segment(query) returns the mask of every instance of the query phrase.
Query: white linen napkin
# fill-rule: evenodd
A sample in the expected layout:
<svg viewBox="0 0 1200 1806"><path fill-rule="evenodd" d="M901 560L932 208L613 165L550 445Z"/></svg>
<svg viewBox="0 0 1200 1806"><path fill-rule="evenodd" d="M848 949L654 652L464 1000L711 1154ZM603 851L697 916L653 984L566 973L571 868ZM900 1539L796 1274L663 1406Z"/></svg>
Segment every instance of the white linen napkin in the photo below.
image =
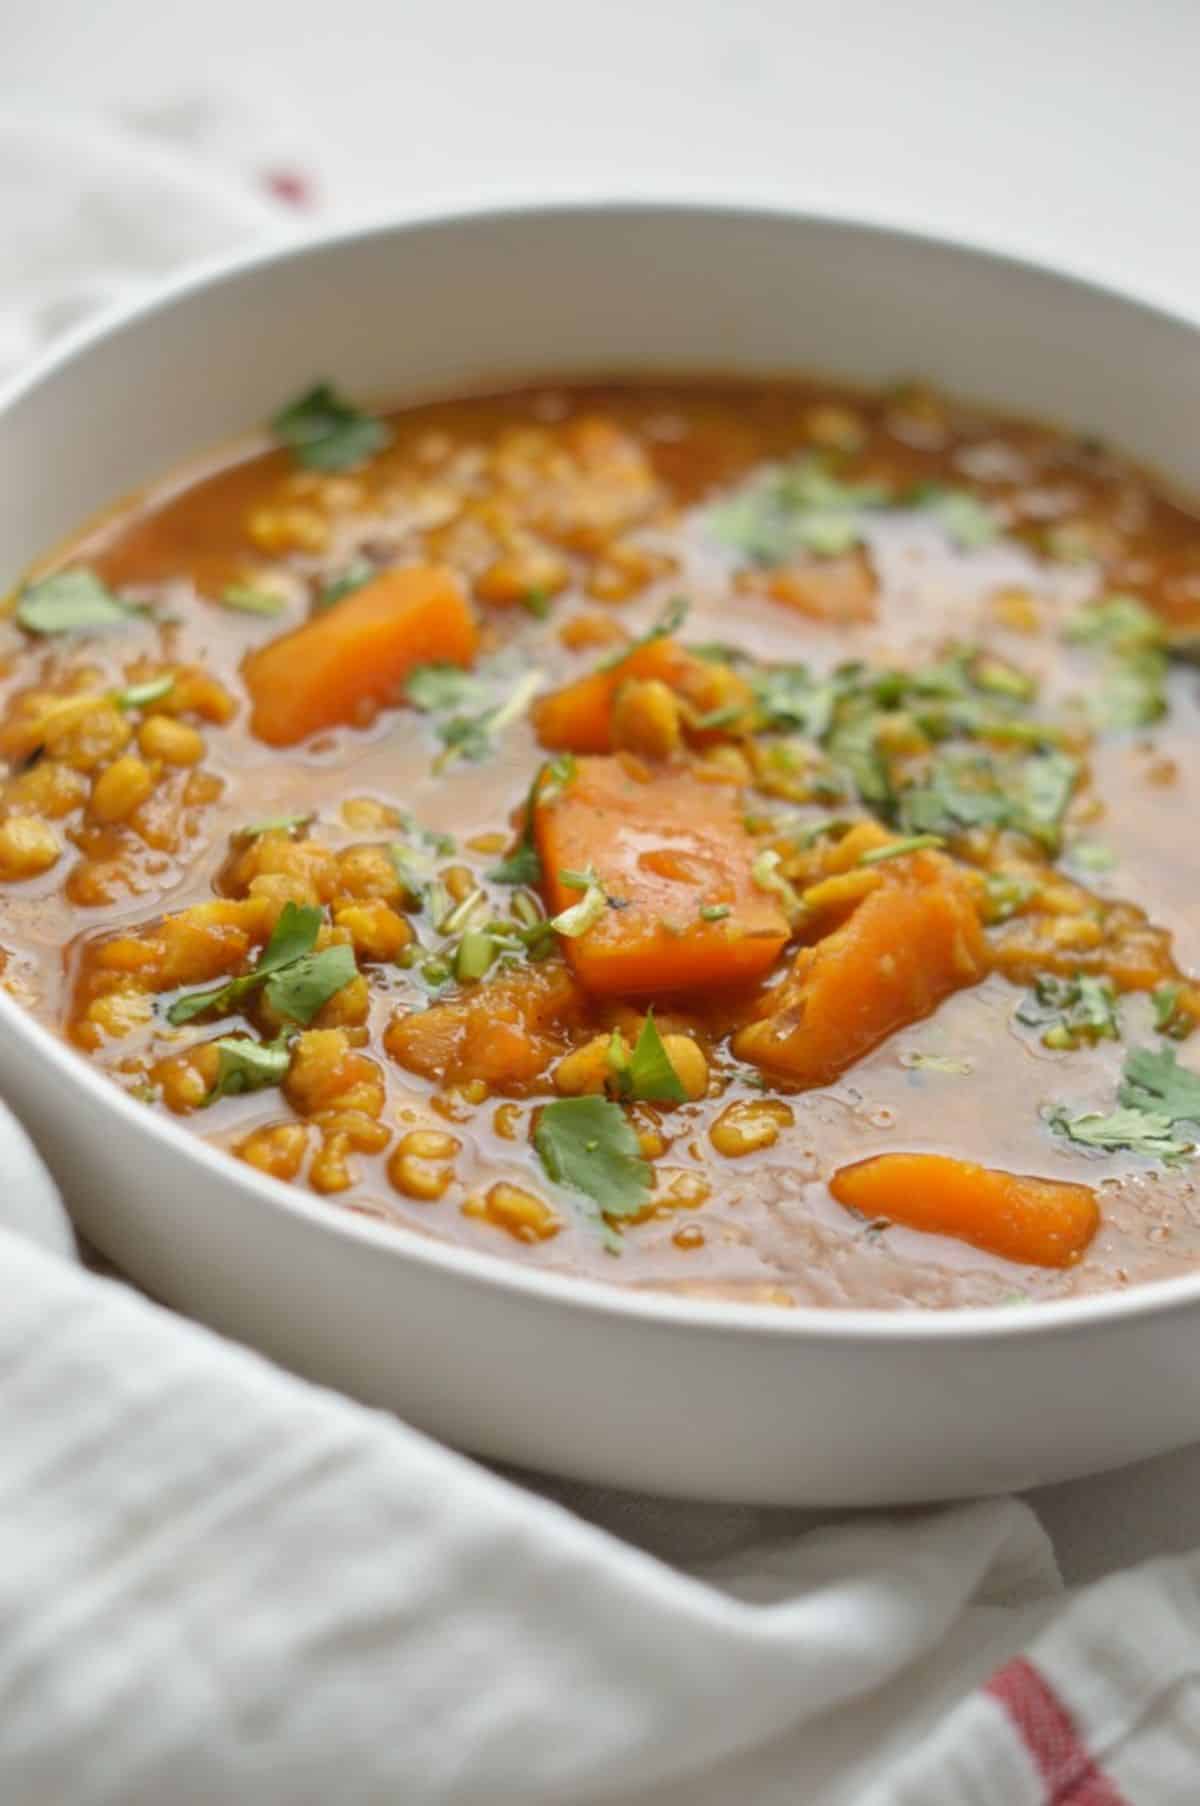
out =
<svg viewBox="0 0 1200 1806"><path fill-rule="evenodd" d="M1028 1506L1012 1499L820 1524L805 1514L676 1506L548 1482L514 1484L377 1414L300 1381L69 1262L70 1236L50 1183L22 1133L4 1112L0 1126L0 1457L0 1792L6 1806L374 1805L675 1806L896 1806L1169 1803L1197 1798L1200 1559L1190 1556L1117 1577L1067 1606L1047 1539ZM215 243L269 227L270 209L241 190L245 170L287 202L305 198L305 172L256 142L225 98L205 98L139 118L139 135L0 125L0 221L23 250L19 270L0 272L0 362L15 360L88 305ZM226 174L180 159L217 137ZM146 130L175 132L175 152L152 146Z"/></svg>

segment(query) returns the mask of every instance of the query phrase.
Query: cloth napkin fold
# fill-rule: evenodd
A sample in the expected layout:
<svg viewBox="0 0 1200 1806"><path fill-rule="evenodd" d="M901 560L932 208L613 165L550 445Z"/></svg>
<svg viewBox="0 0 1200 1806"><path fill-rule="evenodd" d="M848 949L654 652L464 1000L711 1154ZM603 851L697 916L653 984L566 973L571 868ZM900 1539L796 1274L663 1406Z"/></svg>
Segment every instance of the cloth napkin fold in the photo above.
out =
<svg viewBox="0 0 1200 1806"><path fill-rule="evenodd" d="M822 1523L805 1514L681 1507L494 1474L390 1419L306 1384L72 1263L70 1233L50 1182L17 1124L0 1112L0 1537L0 1798L9 1806L309 1805L620 1806L903 1806L1180 1805L1200 1797L1200 1558L1188 1556L1118 1576L1070 1602L1035 1514L1015 1499ZM0 281L0 361L14 362L77 313L197 251L276 227L268 206L243 191L245 171L287 203L311 192L279 133L263 151L224 96L140 113L132 134L0 123L0 218L26 254ZM26 230L53 203L55 231Z"/></svg>

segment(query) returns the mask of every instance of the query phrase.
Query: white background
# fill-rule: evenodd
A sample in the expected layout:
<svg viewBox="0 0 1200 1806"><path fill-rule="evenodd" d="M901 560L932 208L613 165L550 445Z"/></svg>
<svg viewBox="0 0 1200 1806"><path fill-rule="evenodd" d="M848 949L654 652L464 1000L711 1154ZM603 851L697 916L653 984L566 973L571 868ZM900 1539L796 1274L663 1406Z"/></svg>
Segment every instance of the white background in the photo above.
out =
<svg viewBox="0 0 1200 1806"><path fill-rule="evenodd" d="M1004 5L928 0L612 0L588 7L562 0L233 0L0 0L0 101L38 110L186 114L198 95L236 91L235 117L257 116L280 159L319 170L323 203L341 213L379 212L443 198L486 195L676 192L788 199L940 228L1136 285L1152 296L1200 310L1200 0L1010 0ZM1200 1544L1200 1449L1097 1481L1052 1489L1035 1498L1072 1580L1148 1555Z"/></svg>

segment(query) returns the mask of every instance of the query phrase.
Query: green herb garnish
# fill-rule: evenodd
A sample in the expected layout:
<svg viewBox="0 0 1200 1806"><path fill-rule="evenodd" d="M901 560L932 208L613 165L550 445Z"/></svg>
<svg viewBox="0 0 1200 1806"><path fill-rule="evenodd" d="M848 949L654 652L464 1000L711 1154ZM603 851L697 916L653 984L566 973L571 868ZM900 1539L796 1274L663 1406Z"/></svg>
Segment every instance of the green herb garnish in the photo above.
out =
<svg viewBox="0 0 1200 1806"><path fill-rule="evenodd" d="M605 915L608 905L607 894L593 868L589 867L586 872L560 871L558 875L561 882L569 888L582 890L584 894L579 901L550 918L550 926L558 933L568 938L579 938Z"/></svg>
<svg viewBox="0 0 1200 1806"><path fill-rule="evenodd" d="M1194 1144L1173 1135L1171 1117L1159 1112L1148 1112L1133 1108L1120 1108L1107 1115L1097 1112L1087 1112L1073 1117L1060 1106L1047 1119L1051 1127L1077 1144L1099 1152L1110 1152L1122 1149L1160 1159L1169 1164L1177 1162L1192 1152Z"/></svg>
<svg viewBox="0 0 1200 1806"><path fill-rule="evenodd" d="M698 911L700 919L705 922L712 923L728 918L732 913L730 904L701 904Z"/></svg>
<svg viewBox="0 0 1200 1806"><path fill-rule="evenodd" d="M1074 1049L1084 1043L1093 1044L1102 1039L1119 1039L1120 1031L1115 990L1110 980L1081 975L1068 979L1045 975L1035 979L1033 992L1016 1010L1016 1019L1025 1025L1044 1029L1040 1039L1046 1047L1058 1050Z"/></svg>
<svg viewBox="0 0 1200 1806"><path fill-rule="evenodd" d="M20 596L15 611L15 620L27 631L46 636L81 631L92 631L127 625L132 621L146 618L148 612L144 607L126 602L112 592L90 568L81 566L55 573L25 587Z"/></svg>
<svg viewBox="0 0 1200 1806"><path fill-rule="evenodd" d="M658 640L676 634L686 619L690 605L686 598L679 596L670 599L658 620L646 632L613 651L600 660L594 669L599 673L616 669L638 651Z"/></svg>
<svg viewBox="0 0 1200 1806"><path fill-rule="evenodd" d="M505 698L469 713L451 712L470 708L488 698L493 691L483 680L454 666L435 664L417 667L407 680L406 699L422 711L439 717L435 727L445 749L435 762L434 770L440 770L459 757L478 763L490 754L498 737L527 711L543 681L540 671L526 672Z"/></svg>
<svg viewBox="0 0 1200 1806"><path fill-rule="evenodd" d="M213 1010L226 1014L247 995L262 988L271 1007L282 1017L307 1026L321 1006L355 977L357 969L352 949L339 944L314 953L313 949L323 919L321 910L311 906L298 906L289 901L284 907L274 929L253 970L211 990L191 993L177 999L167 1011L167 1020L176 1027Z"/></svg>
<svg viewBox="0 0 1200 1806"><path fill-rule="evenodd" d="M172 674L128 686L110 693L110 700L121 710L141 709L167 695L174 686L175 678Z"/></svg>
<svg viewBox="0 0 1200 1806"><path fill-rule="evenodd" d="M363 586L376 575L376 567L367 559L359 558L352 561L342 575L326 583L317 596L314 606L318 612L325 610Z"/></svg>
<svg viewBox="0 0 1200 1806"><path fill-rule="evenodd" d="M946 536L957 549L964 551L980 549L993 543L999 535L1000 528L994 512L973 493L934 482L919 485L909 499L918 507L934 516Z"/></svg>
<svg viewBox="0 0 1200 1806"><path fill-rule="evenodd" d="M549 1178L588 1199L587 1215L622 1218L636 1215L645 1202L650 1186L650 1169L641 1155L637 1134L620 1105L598 1096L591 1095L556 1100L543 1107L534 1134L534 1146Z"/></svg>
<svg viewBox="0 0 1200 1806"><path fill-rule="evenodd" d="M887 504L887 493L876 483L846 483L833 475L824 459L810 455L774 470L708 511L708 531L751 561L766 566L783 564L803 553L823 558L844 555L861 543L864 517L868 511Z"/></svg>
<svg viewBox="0 0 1200 1806"><path fill-rule="evenodd" d="M1190 1034L1195 1024L1190 1012L1181 1006L1184 987L1179 982L1168 982L1156 988L1151 994L1155 1028L1159 1033L1174 1039L1184 1039Z"/></svg>
<svg viewBox="0 0 1200 1806"><path fill-rule="evenodd" d="M312 812L299 814L278 816L264 819L239 827L235 832L233 837L238 840L252 840L268 832L277 831L290 833L312 820Z"/></svg>
<svg viewBox="0 0 1200 1806"><path fill-rule="evenodd" d="M219 1058L216 1082L206 1101L209 1105L222 1096L236 1095L277 1085L286 1076L290 1062L290 1038L287 1031L273 1042L256 1042L243 1036L223 1038L216 1042Z"/></svg>
<svg viewBox="0 0 1200 1806"><path fill-rule="evenodd" d="M546 761L536 771L526 798L521 836L516 848L486 874L492 881L512 885L533 886L541 881L542 867L534 839L536 805L539 800L548 800L573 780L577 768L574 755L566 752Z"/></svg>
<svg viewBox="0 0 1200 1806"><path fill-rule="evenodd" d="M391 437L387 425L339 397L329 384L318 384L276 414L271 422L271 431L305 467L326 471L342 471L364 462L385 446Z"/></svg>
<svg viewBox="0 0 1200 1806"><path fill-rule="evenodd" d="M274 592L248 584L234 584L226 587L220 598L221 605L235 611L259 616L274 617L284 612L286 605L284 599Z"/></svg>
<svg viewBox="0 0 1200 1806"><path fill-rule="evenodd" d="M859 856L857 863L861 866L870 866L926 849L942 848L946 843L941 836L931 833L923 833L896 840L881 846L869 849Z"/></svg>
<svg viewBox="0 0 1200 1806"><path fill-rule="evenodd" d="M618 1096L637 1101L679 1103L687 1102L687 1094L671 1061L654 1020L652 1007L647 1013L632 1053L627 1048L622 1037L614 1029L609 1056L609 1062Z"/></svg>
<svg viewBox="0 0 1200 1806"><path fill-rule="evenodd" d="M1130 1050L1126 1058L1118 1100L1122 1105L1143 1110L1161 1111L1175 1123L1185 1121L1200 1124L1200 1076L1179 1064L1174 1048L1165 1047L1160 1049L1142 1048Z"/></svg>

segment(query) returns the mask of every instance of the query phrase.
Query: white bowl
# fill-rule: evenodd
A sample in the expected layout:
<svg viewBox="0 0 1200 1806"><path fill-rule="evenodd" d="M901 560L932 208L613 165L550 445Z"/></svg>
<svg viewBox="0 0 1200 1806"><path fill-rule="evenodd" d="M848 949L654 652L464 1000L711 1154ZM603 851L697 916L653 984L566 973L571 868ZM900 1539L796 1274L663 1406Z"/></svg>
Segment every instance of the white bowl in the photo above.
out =
<svg viewBox="0 0 1200 1806"><path fill-rule="evenodd" d="M1047 1483L1163 1451L1200 1432L1200 1275L1062 1303L939 1312L786 1311L672 1299L559 1277L379 1225L260 1175L131 1100L0 993L0 1087L35 1134L88 1237L152 1294L280 1359L475 1452L599 1481L717 1499L876 1505ZM177 284L154 301L85 331L0 399L0 583L112 498L267 416L280 398L327 372L351 392L401 400L544 372L818 370L873 380L919 372L971 397L1098 431L1200 490L1200 335L1193 324L1051 271L893 230L765 211L618 204L481 213L346 234L236 262Z"/></svg>

